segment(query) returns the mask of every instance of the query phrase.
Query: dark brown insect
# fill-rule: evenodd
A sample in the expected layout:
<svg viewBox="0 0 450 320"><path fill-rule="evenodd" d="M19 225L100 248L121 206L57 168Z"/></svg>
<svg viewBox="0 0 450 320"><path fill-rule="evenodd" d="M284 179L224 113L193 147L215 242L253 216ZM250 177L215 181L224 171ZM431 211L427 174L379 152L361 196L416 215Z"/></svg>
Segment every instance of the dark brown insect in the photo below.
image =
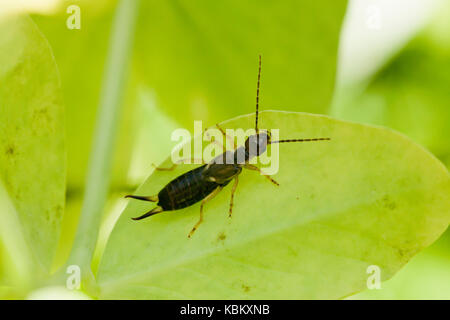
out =
<svg viewBox="0 0 450 320"><path fill-rule="evenodd" d="M157 206L148 212L138 217L132 219L135 220L140 220L158 213L165 211L171 211L181 209L193 205L201 200L200 213L200 218L187 237L191 237L203 220L203 205L215 196L234 179L234 181L231 192L231 197L229 211L229 216L231 217L233 206L233 199L238 183L238 177L243 168L258 171L262 174L261 170L256 166L249 163L250 159L257 157L265 152L268 144L292 142L301 142L331 140L328 138L295 139L271 141L270 131L265 130L259 131L258 126L259 93L261 69L261 56L259 56L259 65L257 85L255 122L256 134L250 136L246 139L245 146L242 146L233 151L226 151L212 160L212 161L199 167L187 172L168 183L156 196L144 196L128 195L125 197L152 202L157 202ZM263 175L267 178L274 184L278 186L280 185L268 175ZM170 168L157 168L157 170L171 170L177 165L175 164ZM227 137L223 129L218 125L216 125L225 137Z"/></svg>

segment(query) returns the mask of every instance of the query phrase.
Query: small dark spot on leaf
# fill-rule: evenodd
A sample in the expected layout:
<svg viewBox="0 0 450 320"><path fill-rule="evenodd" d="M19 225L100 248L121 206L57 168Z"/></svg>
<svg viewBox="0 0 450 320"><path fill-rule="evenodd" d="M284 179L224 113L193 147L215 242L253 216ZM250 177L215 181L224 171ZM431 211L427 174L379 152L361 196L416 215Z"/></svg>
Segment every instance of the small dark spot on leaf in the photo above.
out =
<svg viewBox="0 0 450 320"><path fill-rule="evenodd" d="M226 238L226 234L224 232L220 232L222 233L219 233L217 240L220 241L224 241Z"/></svg>
<svg viewBox="0 0 450 320"><path fill-rule="evenodd" d="M383 197L382 201L382 205L386 208L392 210L394 210L396 207L396 203L390 199L391 198L387 195Z"/></svg>
<svg viewBox="0 0 450 320"><path fill-rule="evenodd" d="M299 200L301 198L298 196L296 196L296 200Z"/></svg>
<svg viewBox="0 0 450 320"><path fill-rule="evenodd" d="M44 118L46 120L50 120L50 119L47 108L43 108L35 110L35 116L39 118Z"/></svg>
<svg viewBox="0 0 450 320"><path fill-rule="evenodd" d="M53 122L52 116L49 111L48 107L43 107L41 108L35 109L33 113L33 131L35 135L37 134L44 128L51 131L52 130Z"/></svg>
<svg viewBox="0 0 450 320"><path fill-rule="evenodd" d="M5 153L8 156L13 156L15 154L15 150L14 146L10 145L8 146L7 147Z"/></svg>
<svg viewBox="0 0 450 320"><path fill-rule="evenodd" d="M249 292L251 288L248 286L244 284L242 284L242 288L244 292Z"/></svg>

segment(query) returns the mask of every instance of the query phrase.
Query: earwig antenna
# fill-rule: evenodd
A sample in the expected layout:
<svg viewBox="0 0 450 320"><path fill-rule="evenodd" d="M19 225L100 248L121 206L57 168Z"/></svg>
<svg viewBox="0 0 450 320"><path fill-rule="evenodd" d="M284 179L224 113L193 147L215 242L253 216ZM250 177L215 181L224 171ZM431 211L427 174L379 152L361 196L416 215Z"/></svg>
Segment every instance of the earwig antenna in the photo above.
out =
<svg viewBox="0 0 450 320"><path fill-rule="evenodd" d="M305 139L289 139L285 140L271 141L270 144L280 143L293 142L307 142L320 141L324 141L331 140L331 138L309 138Z"/></svg>
<svg viewBox="0 0 450 320"><path fill-rule="evenodd" d="M258 125L258 121L259 103L259 96L260 84L261 66L261 53L259 56L259 66L257 83L257 87L256 104L256 115L255 126L256 134L260 133L259 132Z"/></svg>

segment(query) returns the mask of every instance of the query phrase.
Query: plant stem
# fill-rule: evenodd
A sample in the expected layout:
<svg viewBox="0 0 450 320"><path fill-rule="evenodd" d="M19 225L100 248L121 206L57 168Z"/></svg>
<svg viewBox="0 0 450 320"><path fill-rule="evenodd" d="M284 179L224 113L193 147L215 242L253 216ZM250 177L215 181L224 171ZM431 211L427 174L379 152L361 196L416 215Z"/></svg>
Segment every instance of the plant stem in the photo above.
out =
<svg viewBox="0 0 450 320"><path fill-rule="evenodd" d="M113 21L104 73L94 138L90 158L83 204L79 223L73 247L67 264L79 265L81 270L90 271L90 265L97 240L103 210L108 194L115 142L119 125L119 121L122 102L128 71L128 66L132 49L134 32L139 0L120 0L117 7Z"/></svg>

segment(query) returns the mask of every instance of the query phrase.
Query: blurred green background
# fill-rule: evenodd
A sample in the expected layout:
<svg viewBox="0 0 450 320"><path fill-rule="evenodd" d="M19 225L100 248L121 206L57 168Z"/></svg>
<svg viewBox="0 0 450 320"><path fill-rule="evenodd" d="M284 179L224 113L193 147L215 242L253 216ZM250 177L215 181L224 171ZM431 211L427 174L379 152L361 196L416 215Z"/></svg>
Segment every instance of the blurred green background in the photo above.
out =
<svg viewBox="0 0 450 320"><path fill-rule="evenodd" d="M386 126L402 132L434 153L448 168L450 156L450 44L449 3L444 1L413 1L409 3L394 1L380 5L381 27L372 30L376 35L362 41L367 44L365 56L380 62L372 69L358 73L341 69L341 74L330 114L336 117L349 120ZM450 299L450 293L450 234L448 229L441 239L415 257L392 279L384 283L381 290L368 290L349 298L360 299ZM344 32L351 33L356 24L348 21ZM353 14L364 8L355 1ZM346 58L341 56L339 67L343 69ZM358 64L347 69L358 69ZM366 5L378 4L376 0ZM369 41L373 41L374 46L370 47ZM381 43L384 38L388 45ZM341 53L345 50L341 45ZM409 5L408 10L403 10ZM346 49L351 51L351 46ZM355 61L364 60L360 58Z"/></svg>
<svg viewBox="0 0 450 320"><path fill-rule="evenodd" d="M93 262L93 271L97 268L108 237L125 204L121 197L136 188L153 170L151 164L163 161L174 146L169 137L174 128L183 127L192 130L193 119L202 119L205 126L236 116L253 112L258 54L263 54L262 108L327 114L340 119L386 126L404 133L436 155L446 166L450 167L450 8L448 1L409 0L319 1L250 2L246 6L235 0L223 1L141 1L136 20L134 43L130 56L111 172L111 182ZM52 267L53 272L67 260L72 246L81 209L88 165L109 45L111 29L117 1L100 0L56 1L31 1L26 8L51 47L60 75L65 105L67 154L66 211L62 220L61 234ZM349 299L450 299L450 235L448 230L441 239L418 255L392 279L383 283L381 290L370 290L354 295ZM68 14L66 10L71 3L81 7L81 30L71 30L65 27ZM0 5L12 12L23 10L7 3ZM301 92L315 92L314 96Z"/></svg>

